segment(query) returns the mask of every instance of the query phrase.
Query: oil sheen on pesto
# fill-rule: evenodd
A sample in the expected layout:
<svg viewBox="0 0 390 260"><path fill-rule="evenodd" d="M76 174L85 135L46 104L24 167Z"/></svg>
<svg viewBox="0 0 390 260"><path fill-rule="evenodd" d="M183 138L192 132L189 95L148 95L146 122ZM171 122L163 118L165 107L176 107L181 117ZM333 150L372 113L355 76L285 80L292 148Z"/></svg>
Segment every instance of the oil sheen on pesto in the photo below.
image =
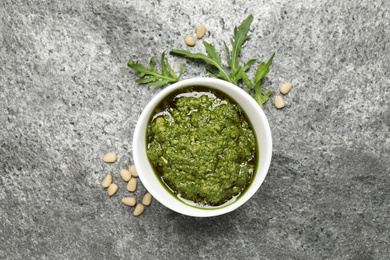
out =
<svg viewBox="0 0 390 260"><path fill-rule="evenodd" d="M155 109L155 113L148 126L147 135L148 149L147 154L149 160L165 185L177 196L203 206L219 206L230 200L234 199L244 191L250 182L255 169L256 157L256 144L255 135L251 125L243 111L234 101L222 93L202 87L187 87L172 94Z"/></svg>

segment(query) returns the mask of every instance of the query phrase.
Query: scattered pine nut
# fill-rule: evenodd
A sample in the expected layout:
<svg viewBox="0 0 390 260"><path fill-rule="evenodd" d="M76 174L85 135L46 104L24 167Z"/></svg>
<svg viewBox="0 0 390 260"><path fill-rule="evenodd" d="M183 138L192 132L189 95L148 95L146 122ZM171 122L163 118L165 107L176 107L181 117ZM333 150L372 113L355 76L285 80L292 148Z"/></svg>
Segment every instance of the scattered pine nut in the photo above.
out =
<svg viewBox="0 0 390 260"><path fill-rule="evenodd" d="M193 37L191 35L187 35L184 40L187 45L189 46L193 46L195 45L195 41Z"/></svg>
<svg viewBox="0 0 390 260"><path fill-rule="evenodd" d="M126 205L129 206L134 206L136 203L136 199L133 197L125 197L121 199L121 202Z"/></svg>
<svg viewBox="0 0 390 260"><path fill-rule="evenodd" d="M108 174L107 174L104 178L102 182L102 186L105 188L109 187L112 182L113 178L112 179L112 174L110 173Z"/></svg>
<svg viewBox="0 0 390 260"><path fill-rule="evenodd" d="M292 86L291 82L287 82L283 83L280 87L280 91L282 94L286 94L291 90Z"/></svg>
<svg viewBox="0 0 390 260"><path fill-rule="evenodd" d="M131 192L134 192L135 191L137 186L137 182L135 178L131 178L128 183L127 186L127 190Z"/></svg>
<svg viewBox="0 0 390 260"><path fill-rule="evenodd" d="M117 157L115 153L111 152L110 152L106 154L105 154L103 158L103 161L107 163L112 163L116 161L117 159Z"/></svg>
<svg viewBox="0 0 390 260"><path fill-rule="evenodd" d="M120 169L120 174L123 180L127 182L131 179L131 174L129 170L124 169Z"/></svg>
<svg viewBox="0 0 390 260"><path fill-rule="evenodd" d="M144 205L142 204L137 204L133 213L134 216L138 216L142 214L144 210Z"/></svg>
<svg viewBox="0 0 390 260"><path fill-rule="evenodd" d="M142 204L146 206L149 206L151 204L152 198L152 196L148 191L144 196L142 200Z"/></svg>
<svg viewBox="0 0 390 260"><path fill-rule="evenodd" d="M283 96L275 96L274 103L276 108L280 109L284 107L285 107L285 103L282 97Z"/></svg>
<svg viewBox="0 0 390 260"><path fill-rule="evenodd" d="M135 165L131 165L129 169L129 171L133 177L138 177L138 173L135 167Z"/></svg>
<svg viewBox="0 0 390 260"><path fill-rule="evenodd" d="M107 190L108 194L110 197L115 194L118 190L118 185L114 183L113 183L111 184L110 184Z"/></svg>
<svg viewBox="0 0 390 260"><path fill-rule="evenodd" d="M200 39L204 36L206 31L206 27L204 25L200 25L197 29L196 34L198 39Z"/></svg>

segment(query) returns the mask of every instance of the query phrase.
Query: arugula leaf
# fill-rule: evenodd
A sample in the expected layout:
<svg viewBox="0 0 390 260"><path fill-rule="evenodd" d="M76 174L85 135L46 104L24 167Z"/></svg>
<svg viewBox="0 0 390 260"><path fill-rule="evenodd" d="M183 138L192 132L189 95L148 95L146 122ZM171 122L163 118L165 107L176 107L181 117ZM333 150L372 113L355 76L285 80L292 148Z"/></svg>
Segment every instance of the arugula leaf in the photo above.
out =
<svg viewBox="0 0 390 260"><path fill-rule="evenodd" d="M273 53L267 63L261 62L257 69L255 73L255 77L254 94L253 96L259 104L262 107L265 102L267 102L268 98L272 95L272 90L268 90L265 95L262 94L263 86L262 88L261 83L264 77L268 74L270 65L272 64L273 59L275 55L275 53Z"/></svg>
<svg viewBox="0 0 390 260"><path fill-rule="evenodd" d="M255 84L260 84L263 78L268 74L270 65L272 64L273 59L275 55L275 53L273 53L271 57L268 61L267 63L261 62L256 71L255 76Z"/></svg>
<svg viewBox="0 0 390 260"><path fill-rule="evenodd" d="M250 26L253 20L253 16L249 15L242 23L238 28L236 26L234 29L234 34L233 39L231 39L232 50L230 51L225 42L225 48L228 54L228 62L230 69L230 76L232 79L236 75L240 74L239 60L239 56L243 47L244 43L248 40L250 36L248 34ZM234 80L237 85L238 81Z"/></svg>
<svg viewBox="0 0 390 260"><path fill-rule="evenodd" d="M235 74L230 76L231 82L236 85L238 85L239 81L242 80L243 80L246 85L248 86L245 79L246 71L250 69L251 65L255 62L256 62L256 59L252 59L250 60L242 66L239 66L236 73Z"/></svg>
<svg viewBox="0 0 390 260"><path fill-rule="evenodd" d="M155 87L160 87L172 83L177 82L180 78L182 74L183 69L183 65L181 63L180 68L179 75L176 76L175 72L170 65L167 58L165 56L165 51L161 55L161 74L157 70L155 60L158 57L154 56L150 60L149 65L150 69L144 66L136 61L130 59L128 62L128 66L139 73L139 79L136 80L137 83L142 84L148 84Z"/></svg>
<svg viewBox="0 0 390 260"><path fill-rule="evenodd" d="M241 76L241 78L244 82L247 87L246 86L246 91L249 95L252 89L253 85L253 84L251 80L249 78L246 72L242 70L241 73L240 78Z"/></svg>
<svg viewBox="0 0 390 260"><path fill-rule="evenodd" d="M268 90L264 96L262 93L262 89L264 88L260 85L255 85L254 87L255 91L254 95L252 95L255 100L259 103L260 107L262 107L264 103L266 103L267 102L269 97L272 95L272 90Z"/></svg>
<svg viewBox="0 0 390 260"><path fill-rule="evenodd" d="M193 53L189 51L185 50L179 50L175 49L170 51L171 54L175 54L183 56L187 58L198 59L202 60L208 64L216 68L218 70L215 72L211 72L213 71L209 70L212 74L214 76L230 82L230 79L228 75L222 66L220 56L219 58L219 53L215 50L214 46L205 41L203 41L203 43L206 49L207 55L200 53Z"/></svg>
<svg viewBox="0 0 390 260"><path fill-rule="evenodd" d="M246 72L246 71L250 69L251 65L255 62L256 62L256 59L252 59L250 60L242 66L242 71Z"/></svg>

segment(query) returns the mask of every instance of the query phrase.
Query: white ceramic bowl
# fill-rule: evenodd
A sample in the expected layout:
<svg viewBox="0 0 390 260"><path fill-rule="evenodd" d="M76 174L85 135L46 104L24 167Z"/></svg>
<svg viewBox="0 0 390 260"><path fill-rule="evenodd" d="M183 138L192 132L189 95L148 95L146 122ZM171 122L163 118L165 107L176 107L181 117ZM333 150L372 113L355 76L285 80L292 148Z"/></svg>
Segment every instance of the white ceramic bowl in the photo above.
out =
<svg viewBox="0 0 390 260"><path fill-rule="evenodd" d="M228 82L222 80L211 78L192 78L194 79L183 80L165 88L160 92L149 102L139 118L135 130L133 141L133 150L134 162L141 180L144 186L153 196L157 200L164 205L172 210L185 215L197 217L210 217L224 214L233 211L249 200L260 187L267 174L270 165L272 154L272 140L271 133L268 121L263 111L254 99L242 89ZM176 90L188 86L203 86L221 91L236 101L243 109L247 115L255 131L257 140L257 146L260 151L255 174L250 185L245 192L241 195L233 202L229 204L214 208L202 208L191 206L178 199L166 189L155 173L147 157L147 149L146 136L147 126L152 114L159 103Z"/></svg>

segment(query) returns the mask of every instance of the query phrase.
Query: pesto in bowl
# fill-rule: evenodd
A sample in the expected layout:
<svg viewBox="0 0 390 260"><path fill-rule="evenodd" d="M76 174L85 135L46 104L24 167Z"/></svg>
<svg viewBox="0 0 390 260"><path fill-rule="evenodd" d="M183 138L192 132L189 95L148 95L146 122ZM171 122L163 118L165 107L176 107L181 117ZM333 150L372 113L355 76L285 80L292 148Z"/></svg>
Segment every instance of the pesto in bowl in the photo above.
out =
<svg viewBox="0 0 390 260"><path fill-rule="evenodd" d="M157 106L151 118L147 128L147 141L148 145L147 156L156 173L173 194L187 203L199 206L219 206L225 203L234 201L239 195L243 193L251 181L255 171L257 158L256 137L251 124L242 108L232 99L219 90L198 86L189 86L178 90L172 93Z"/></svg>
<svg viewBox="0 0 390 260"><path fill-rule="evenodd" d="M194 78L180 81L165 88L151 99L141 113L134 131L132 148L134 160L140 179L143 185L159 203L174 211L186 215L196 217L210 217L225 214L237 209L245 203L258 191L266 176L270 165L272 154L272 138L268 121L263 111L255 100L241 88L226 81L210 78ZM164 111L168 105L173 106L172 97L179 95L193 95L184 93L182 89L187 89L198 85L200 91L214 93L223 102L224 98L234 107L238 117L248 122L248 128L253 129L254 137L248 146L256 149L251 151L253 157L246 162L253 171L245 188L230 200L223 202L228 197L217 191L215 196L207 196L209 201L206 206L204 198L197 194L191 199L198 198L199 203L184 198L178 191L173 191L167 184L167 180L163 179L158 170L159 163L163 165L164 159L168 161L175 157L178 167L187 167L188 162L193 156L178 157L186 152L176 153L167 149L166 153L174 154L171 159L157 152L154 156L150 154L151 141L148 136L149 129L154 127L168 127L171 119L169 115L165 116L156 114ZM188 146L194 153L198 149L205 149L206 140L198 144L199 138L195 134L204 130L199 126L197 131L193 131L194 139L190 136L191 128L183 124L184 130L180 132L187 137L180 140L195 144ZM221 130L218 126L213 130L211 125L207 126L207 116L204 120L187 121L187 124L199 122L213 134L207 134L210 138ZM225 154L225 159L234 161L233 158L239 158L247 152L240 151L240 153L230 152ZM229 140L228 135L209 143L210 154L214 145L224 139ZM197 165L197 171L208 168L212 157L210 161ZM236 133L241 131L230 127L233 123L227 127L237 142ZM149 157L155 156L161 160L154 166ZM188 120L188 116L194 113L190 107L185 111L187 116L183 120ZM207 159L201 152L196 152L198 158ZM227 120L221 109L222 120ZM202 95L196 99L200 100L208 95ZM213 101L215 106L220 105L217 101ZM171 138L168 142L173 142L176 138ZM207 206L213 203L219 206ZM235 182L240 183L240 177ZM243 126L235 126L239 129ZM177 181L181 178L173 178ZM229 184L235 181L229 180ZM160 116L162 119L157 120Z"/></svg>

